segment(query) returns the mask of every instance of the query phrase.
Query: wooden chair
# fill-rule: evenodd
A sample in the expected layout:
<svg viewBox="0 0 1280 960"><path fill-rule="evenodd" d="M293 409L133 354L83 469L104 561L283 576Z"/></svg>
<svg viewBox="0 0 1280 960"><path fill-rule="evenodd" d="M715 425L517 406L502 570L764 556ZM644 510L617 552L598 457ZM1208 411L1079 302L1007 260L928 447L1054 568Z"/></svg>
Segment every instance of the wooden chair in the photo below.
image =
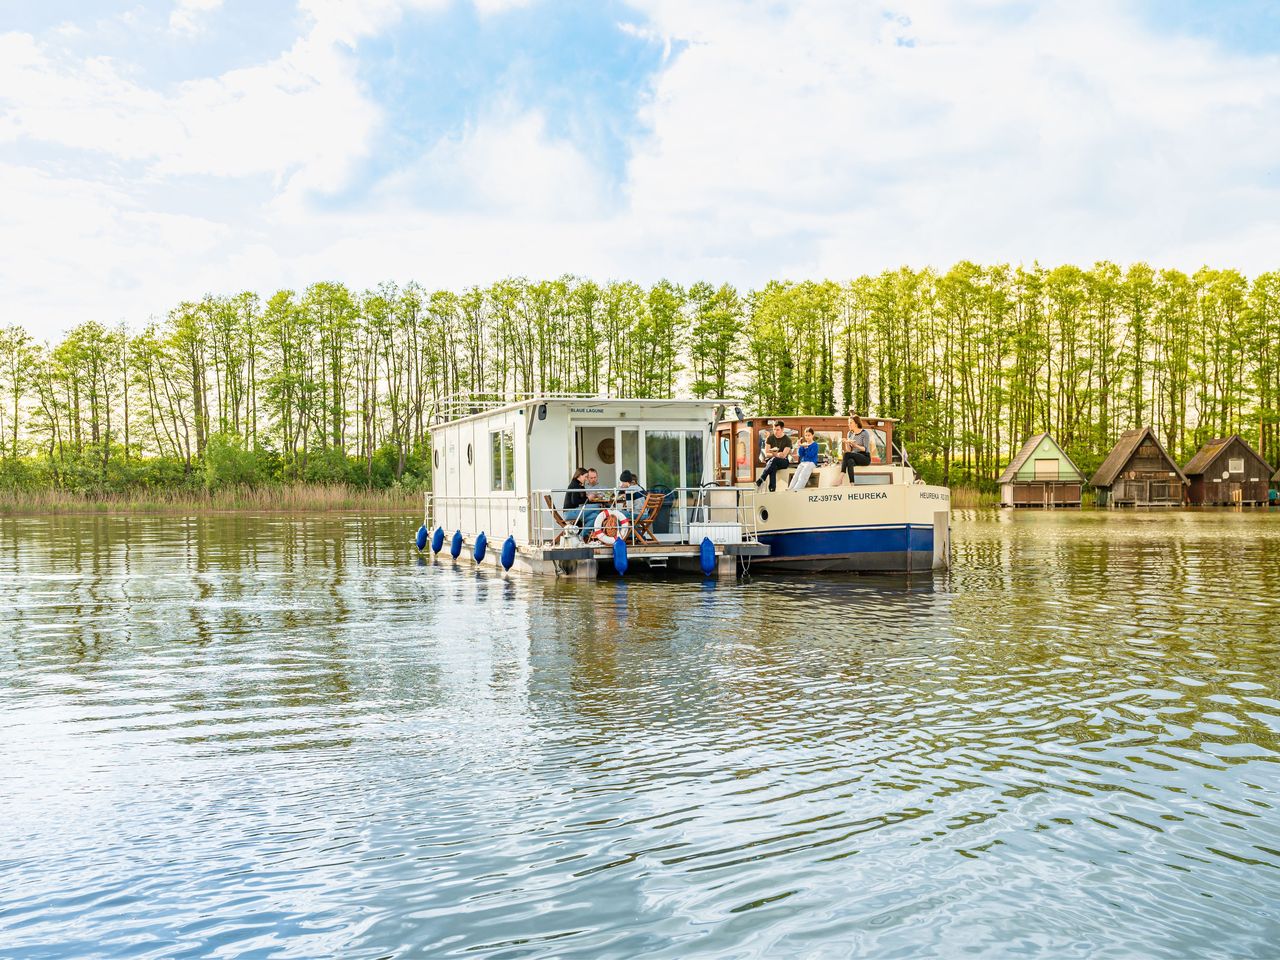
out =
<svg viewBox="0 0 1280 960"><path fill-rule="evenodd" d="M638 542L643 543L655 544L659 542L657 537L652 531L652 526L659 512L666 501L666 495L660 492L656 493L652 492L646 494L643 505L633 523L634 535Z"/></svg>
<svg viewBox="0 0 1280 960"><path fill-rule="evenodd" d="M544 499L547 507L554 522L558 525L559 529L552 541L553 545L557 544L566 534L566 528L570 523L564 518L556 507L550 494L544 494Z"/></svg>

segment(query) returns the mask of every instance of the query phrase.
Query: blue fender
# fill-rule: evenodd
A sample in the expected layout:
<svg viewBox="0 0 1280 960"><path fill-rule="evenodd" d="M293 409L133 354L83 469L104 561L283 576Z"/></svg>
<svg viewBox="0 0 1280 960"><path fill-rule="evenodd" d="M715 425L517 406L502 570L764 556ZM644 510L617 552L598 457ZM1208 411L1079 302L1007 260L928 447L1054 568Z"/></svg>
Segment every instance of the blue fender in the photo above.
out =
<svg viewBox="0 0 1280 960"><path fill-rule="evenodd" d="M503 543L500 556L500 561L504 570L510 570L514 562L516 551L516 544L513 536L509 535Z"/></svg>
<svg viewBox="0 0 1280 960"><path fill-rule="evenodd" d="M432 553L438 554L443 547L444 539L444 532L442 528L438 526L432 537L431 544Z"/></svg>
<svg viewBox="0 0 1280 960"><path fill-rule="evenodd" d="M421 552L427 544L428 532L424 523L417 531L415 539L415 543L418 551Z"/></svg>
<svg viewBox="0 0 1280 960"><path fill-rule="evenodd" d="M487 536L482 530L478 535L475 541L473 551L473 557L476 563L481 563L485 556L487 548Z"/></svg>
<svg viewBox="0 0 1280 960"><path fill-rule="evenodd" d="M628 568L628 557L626 543L620 535L615 541L613 545L613 561L614 567L619 576L624 576Z"/></svg>
<svg viewBox="0 0 1280 960"><path fill-rule="evenodd" d="M716 569L717 562L715 548L713 543L709 537L704 537L700 546L700 566L703 573L707 576L713 575Z"/></svg>
<svg viewBox="0 0 1280 960"><path fill-rule="evenodd" d="M455 531L450 544L450 553L453 559L457 559L460 555L463 543L463 539L460 531Z"/></svg>

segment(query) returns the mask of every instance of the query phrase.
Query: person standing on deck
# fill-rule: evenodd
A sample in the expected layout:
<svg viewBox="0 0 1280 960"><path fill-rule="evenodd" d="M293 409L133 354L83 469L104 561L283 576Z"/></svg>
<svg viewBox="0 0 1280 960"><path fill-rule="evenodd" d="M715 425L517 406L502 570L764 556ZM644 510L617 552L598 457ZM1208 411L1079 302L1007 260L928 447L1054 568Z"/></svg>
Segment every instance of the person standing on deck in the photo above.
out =
<svg viewBox="0 0 1280 960"><path fill-rule="evenodd" d="M842 468L850 485L854 483L854 466L866 466L870 464L873 441L870 432L861 418L850 410L847 438L843 441L844 453L842 460Z"/></svg>
<svg viewBox="0 0 1280 960"><path fill-rule="evenodd" d="M806 486L813 471L817 467L819 448L813 427L806 427L803 432L804 441L797 446L798 464L788 489L792 491L799 491Z"/></svg>
<svg viewBox="0 0 1280 960"><path fill-rule="evenodd" d="M776 474L787 465L791 453L792 443L791 437L785 434L785 425L783 421L778 420L773 423L773 432L765 441L765 466L756 484L758 490L767 479L770 492L776 492Z"/></svg>

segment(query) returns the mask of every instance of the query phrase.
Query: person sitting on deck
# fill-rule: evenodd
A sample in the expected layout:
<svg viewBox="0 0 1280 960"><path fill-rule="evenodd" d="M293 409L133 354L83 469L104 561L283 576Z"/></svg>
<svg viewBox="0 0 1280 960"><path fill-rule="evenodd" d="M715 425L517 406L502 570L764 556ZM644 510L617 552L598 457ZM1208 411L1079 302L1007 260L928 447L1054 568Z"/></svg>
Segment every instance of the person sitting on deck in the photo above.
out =
<svg viewBox="0 0 1280 960"><path fill-rule="evenodd" d="M565 514L569 520L585 531L590 529L594 524L598 516L609 504L609 499L596 494L594 490L598 484L598 471L594 468L586 468L582 477L583 489L581 504L574 514Z"/></svg>
<svg viewBox="0 0 1280 960"><path fill-rule="evenodd" d="M566 517L573 511L578 510L586 504L588 499L583 480L589 472L586 468L580 466L575 469L571 480L568 484L563 503L563 507Z"/></svg>
<svg viewBox="0 0 1280 960"><path fill-rule="evenodd" d="M854 466L866 466L870 464L873 441L869 431L860 417L851 410L848 425L848 433L843 442L844 454L842 460L842 468L850 484L854 484Z"/></svg>
<svg viewBox="0 0 1280 960"><path fill-rule="evenodd" d="M634 520L643 507L646 491L641 487L635 474L629 470L623 470L619 476L619 491L618 498L619 506L627 515L630 519Z"/></svg>
<svg viewBox="0 0 1280 960"><path fill-rule="evenodd" d="M766 439L764 455L766 460L764 469L756 482L758 490L767 479L769 486L769 492L776 492L776 474L787 465L790 456L792 445L791 437L785 434L785 424L781 419L773 422L773 433Z"/></svg>
<svg viewBox="0 0 1280 960"><path fill-rule="evenodd" d="M819 446L816 440L815 432L812 427L805 427L803 433L804 441L797 446L798 464L788 489L792 491L799 491L806 486L818 462Z"/></svg>

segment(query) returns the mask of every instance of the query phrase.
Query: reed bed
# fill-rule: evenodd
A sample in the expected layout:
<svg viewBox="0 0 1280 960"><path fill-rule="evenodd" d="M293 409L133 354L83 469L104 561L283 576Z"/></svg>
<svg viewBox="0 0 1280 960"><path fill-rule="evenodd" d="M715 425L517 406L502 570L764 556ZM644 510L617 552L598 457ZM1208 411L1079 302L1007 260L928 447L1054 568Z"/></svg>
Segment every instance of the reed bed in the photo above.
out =
<svg viewBox="0 0 1280 960"><path fill-rule="evenodd" d="M156 513L242 512L263 513L324 512L374 512L401 513L422 509L422 493L403 490L369 490L342 485L299 484L225 488L213 491L182 489L139 490L118 492L81 492L53 489L29 490L0 490L0 514L83 513L111 513L115 512Z"/></svg>
<svg viewBox="0 0 1280 960"><path fill-rule="evenodd" d="M950 487L951 499L951 505L953 509L971 509L983 507L994 507L999 505L999 493L994 490L986 490L980 487L972 485Z"/></svg>

